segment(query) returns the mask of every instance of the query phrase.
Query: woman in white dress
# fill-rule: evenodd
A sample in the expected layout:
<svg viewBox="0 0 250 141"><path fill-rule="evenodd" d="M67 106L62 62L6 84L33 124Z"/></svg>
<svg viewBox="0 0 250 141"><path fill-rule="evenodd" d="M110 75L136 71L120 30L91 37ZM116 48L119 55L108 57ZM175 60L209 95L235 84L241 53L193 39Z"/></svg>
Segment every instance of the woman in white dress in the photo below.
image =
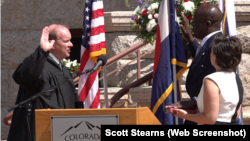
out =
<svg viewBox="0 0 250 141"><path fill-rule="evenodd" d="M166 106L174 116L196 122L199 124L207 124L211 125L218 124L237 124L238 114L237 114L241 106L243 97L243 88L240 80L238 76L234 71L241 60L242 48L239 39L235 37L230 37L226 35L217 35L215 38L215 44L212 49L210 57L211 57L211 64L216 68L216 72L209 75L205 77L203 81L203 85L197 99L197 103L198 111L200 111L195 114L191 114L184 110Z"/></svg>

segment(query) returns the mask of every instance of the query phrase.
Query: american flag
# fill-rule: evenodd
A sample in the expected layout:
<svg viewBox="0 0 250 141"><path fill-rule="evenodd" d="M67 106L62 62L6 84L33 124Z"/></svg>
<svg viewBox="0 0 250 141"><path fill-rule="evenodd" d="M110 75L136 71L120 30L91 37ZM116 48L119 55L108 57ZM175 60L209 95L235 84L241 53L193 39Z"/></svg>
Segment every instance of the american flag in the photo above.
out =
<svg viewBox="0 0 250 141"><path fill-rule="evenodd" d="M81 50L81 54L80 71L84 71L84 70L93 68L97 61L97 58L101 55L106 53L105 35L104 22L103 1L101 0L86 0L84 12L83 27L83 32ZM97 71L90 75L81 75L78 86L78 92L79 100L84 102L84 108L100 108L100 98L99 94L98 77L98 71Z"/></svg>

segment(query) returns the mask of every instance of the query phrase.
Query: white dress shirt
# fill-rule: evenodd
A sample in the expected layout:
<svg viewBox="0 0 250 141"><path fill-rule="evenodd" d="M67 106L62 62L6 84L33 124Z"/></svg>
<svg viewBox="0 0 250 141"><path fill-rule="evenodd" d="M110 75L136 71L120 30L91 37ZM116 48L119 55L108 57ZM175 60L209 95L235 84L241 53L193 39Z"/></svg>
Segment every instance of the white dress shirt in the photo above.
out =
<svg viewBox="0 0 250 141"><path fill-rule="evenodd" d="M219 30L214 32L213 32L209 34L203 38L200 45L201 45L201 49L203 46L210 37L219 32L221 32L221 30ZM197 53L195 54L199 54L198 53L200 49L199 49Z"/></svg>

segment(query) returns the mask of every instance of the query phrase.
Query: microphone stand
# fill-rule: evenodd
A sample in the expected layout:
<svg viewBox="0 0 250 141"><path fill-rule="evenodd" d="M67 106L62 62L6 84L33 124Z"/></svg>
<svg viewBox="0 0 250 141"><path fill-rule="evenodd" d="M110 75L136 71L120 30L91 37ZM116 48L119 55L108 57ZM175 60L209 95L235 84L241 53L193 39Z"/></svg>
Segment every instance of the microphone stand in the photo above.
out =
<svg viewBox="0 0 250 141"><path fill-rule="evenodd" d="M31 129L30 125L31 113L32 106L31 101L35 100L36 98L40 97L48 92L51 92L57 89L58 88L71 80L73 79L68 79L58 85L53 87L48 90L40 92L35 94L29 98L23 101L8 109L6 110L9 112L15 109L16 108L20 107L25 104L25 106L27 110L27 120L28 128L29 136L29 140L32 141ZM75 78L84 74L90 74L88 73L92 70L87 70L85 71L80 74L79 73L76 77L72 78L75 79Z"/></svg>

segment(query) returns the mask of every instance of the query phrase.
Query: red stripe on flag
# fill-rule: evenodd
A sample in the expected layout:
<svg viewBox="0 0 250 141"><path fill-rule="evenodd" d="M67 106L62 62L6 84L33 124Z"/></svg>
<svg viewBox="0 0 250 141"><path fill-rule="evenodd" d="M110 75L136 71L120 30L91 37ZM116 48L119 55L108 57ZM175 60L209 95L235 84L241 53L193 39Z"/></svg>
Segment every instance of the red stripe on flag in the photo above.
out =
<svg viewBox="0 0 250 141"><path fill-rule="evenodd" d="M92 19L95 19L99 17L103 17L104 16L104 12L103 9L97 9L99 10L92 11Z"/></svg>
<svg viewBox="0 0 250 141"><path fill-rule="evenodd" d="M90 107L91 108L98 108L100 101L100 99L99 90L98 90L92 103Z"/></svg>
<svg viewBox="0 0 250 141"><path fill-rule="evenodd" d="M90 52L94 52L99 51L103 48L106 48L106 44L104 40L103 42L102 42L98 44L96 44L90 45Z"/></svg>
<svg viewBox="0 0 250 141"><path fill-rule="evenodd" d="M92 28L91 27L91 31L90 36L99 35L101 33L105 33L105 30L104 25L100 25L100 26Z"/></svg>
<svg viewBox="0 0 250 141"><path fill-rule="evenodd" d="M79 96L79 100L84 101L85 101L86 97L87 97L92 86L97 76L98 72L99 71L95 71L93 74L89 75L84 86L81 91Z"/></svg>
<svg viewBox="0 0 250 141"><path fill-rule="evenodd" d="M158 23L157 25L157 32L156 39L155 52L154 65L153 78L154 76L154 75L158 66L159 61L160 57L161 45L161 40L160 31L160 27Z"/></svg>
<svg viewBox="0 0 250 141"><path fill-rule="evenodd" d="M80 66L80 71L84 71L83 70L89 58L89 52L90 54L89 50L86 49L83 54L81 59Z"/></svg>

